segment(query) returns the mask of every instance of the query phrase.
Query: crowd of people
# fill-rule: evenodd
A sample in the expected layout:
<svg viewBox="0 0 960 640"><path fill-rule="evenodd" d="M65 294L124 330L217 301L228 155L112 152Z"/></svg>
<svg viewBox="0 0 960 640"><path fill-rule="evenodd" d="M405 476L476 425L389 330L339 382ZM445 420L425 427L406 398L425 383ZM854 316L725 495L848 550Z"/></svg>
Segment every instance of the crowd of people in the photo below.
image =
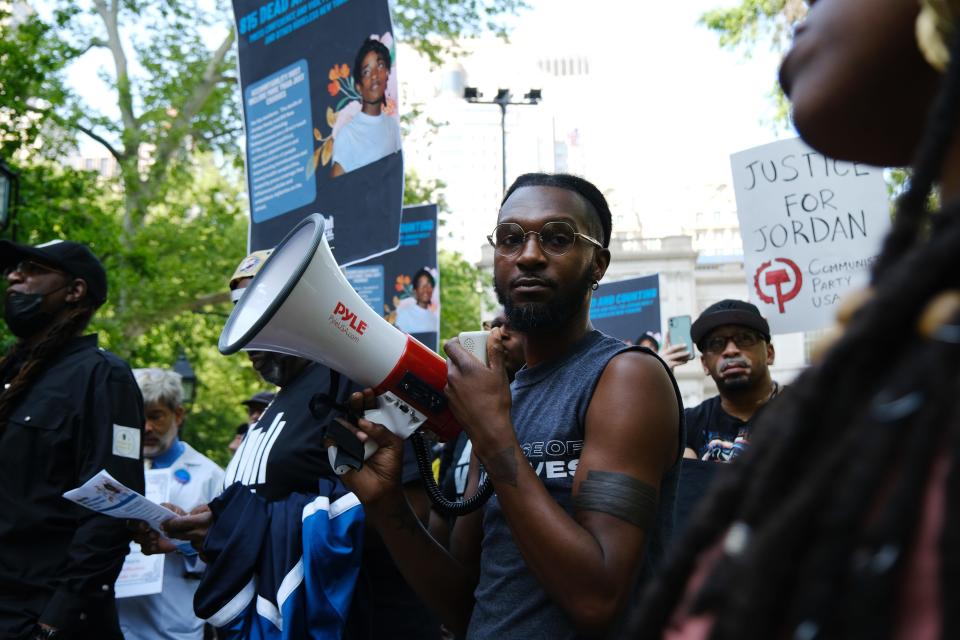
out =
<svg viewBox="0 0 960 640"><path fill-rule="evenodd" d="M841 309L836 342L788 388L771 378L775 351L768 323L756 306L741 300L716 300L690 326L703 371L716 383L718 395L685 409L671 369L694 356L684 344L663 352L657 335L642 334L634 346L597 332L589 322L590 297L610 264L611 213L602 192L582 178L564 174L521 175L506 192L493 230L494 288L504 311L491 325L485 364L449 340L446 400L464 432L440 450L439 481L448 498L468 496L491 484L494 493L478 510L455 517L433 507L409 443L363 415L376 404L375 394L318 362L272 352L248 352L251 365L272 390L248 398L249 421L237 428L233 457L225 472L179 438L186 414L178 375L161 369L134 370L83 332L108 295L107 273L88 247L66 240L31 246L0 241L0 265L6 275L5 322L18 341L0 362L0 635L5 638L270 638L798 638L952 638L957 624L948 611L960 589L955 502L960 486L955 390L960 336L960 299L952 267L960 237L955 206L960 185L960 144L954 136L960 97L960 34L954 35L958 3L928 1L919 13L916 0L817 0L781 70L781 83L793 102L797 126L807 142L830 157L886 165L916 161L867 293ZM72 505L61 496L104 469L117 481L142 494L149 474L170 474L169 517L158 530ZM161 592L118 599L113 588L133 540L143 554L164 556ZM335 475L326 449L332 424L379 446L360 468ZM228 279L234 302L267 258L254 253ZM941 209L928 211L935 186Z"/></svg>

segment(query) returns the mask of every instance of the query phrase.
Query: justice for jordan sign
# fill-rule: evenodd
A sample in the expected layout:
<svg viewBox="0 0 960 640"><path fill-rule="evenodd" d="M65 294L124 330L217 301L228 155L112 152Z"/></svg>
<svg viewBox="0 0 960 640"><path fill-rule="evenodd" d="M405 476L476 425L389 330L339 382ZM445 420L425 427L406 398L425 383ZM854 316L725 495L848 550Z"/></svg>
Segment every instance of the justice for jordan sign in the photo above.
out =
<svg viewBox="0 0 960 640"><path fill-rule="evenodd" d="M880 168L830 159L811 149L797 138L768 144L734 154L731 159L735 191L744 255L744 267L751 300L767 318L773 333L785 333L825 328L833 323L838 302L851 291L867 285L871 266L879 253L882 241L890 227L890 212L886 186Z"/></svg>

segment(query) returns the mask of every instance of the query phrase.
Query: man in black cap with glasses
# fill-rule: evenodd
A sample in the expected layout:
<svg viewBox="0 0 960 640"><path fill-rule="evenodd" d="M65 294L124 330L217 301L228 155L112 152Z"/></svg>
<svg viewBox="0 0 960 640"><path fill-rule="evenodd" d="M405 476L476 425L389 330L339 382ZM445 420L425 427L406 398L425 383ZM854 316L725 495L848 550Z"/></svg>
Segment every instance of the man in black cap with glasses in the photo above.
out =
<svg viewBox="0 0 960 640"><path fill-rule="evenodd" d="M686 409L687 443L686 457L712 461L725 462L737 456L749 442L751 424L758 413L780 390L779 384L772 380L769 368L774 362L775 354L768 323L753 304L737 300L727 299L711 304L691 326L691 335L701 354L700 360L705 374L715 381L720 394L706 400L698 406Z"/></svg>
<svg viewBox="0 0 960 640"><path fill-rule="evenodd" d="M94 314L107 298L107 278L102 264L84 244L57 240L33 247L0 241L0 265L7 280L4 319L17 341L0 362L0 638L121 638L112 590L131 539L123 521L89 511L61 498L104 468L117 480L142 494L144 487L141 439L144 421L142 400L129 366L114 355L98 348L97 335L81 335Z"/></svg>

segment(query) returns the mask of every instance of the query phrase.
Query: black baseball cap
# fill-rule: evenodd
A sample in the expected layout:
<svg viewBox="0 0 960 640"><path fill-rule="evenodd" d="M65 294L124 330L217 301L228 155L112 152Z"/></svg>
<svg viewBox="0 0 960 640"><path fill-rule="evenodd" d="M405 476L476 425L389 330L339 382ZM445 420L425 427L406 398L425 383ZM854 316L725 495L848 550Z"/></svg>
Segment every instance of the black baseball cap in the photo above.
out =
<svg viewBox="0 0 960 640"><path fill-rule="evenodd" d="M3 239L0 243L0 270L15 265L24 259L30 259L66 272L75 277L83 279L87 285L87 294L99 307L107 300L108 285L106 273L101 262L86 245L66 240L55 240L34 246L17 244Z"/></svg>
<svg viewBox="0 0 960 640"><path fill-rule="evenodd" d="M760 313L756 306L750 303L738 300L724 299L711 305L705 309L691 326L691 336L697 346L702 350L701 341L709 335L716 328L725 325L735 325L744 326L754 330L761 334L766 341L770 342L770 332L768 322Z"/></svg>
<svg viewBox="0 0 960 640"><path fill-rule="evenodd" d="M274 399L276 395L275 393L266 391L260 391L241 403L248 406L252 404L269 405Z"/></svg>

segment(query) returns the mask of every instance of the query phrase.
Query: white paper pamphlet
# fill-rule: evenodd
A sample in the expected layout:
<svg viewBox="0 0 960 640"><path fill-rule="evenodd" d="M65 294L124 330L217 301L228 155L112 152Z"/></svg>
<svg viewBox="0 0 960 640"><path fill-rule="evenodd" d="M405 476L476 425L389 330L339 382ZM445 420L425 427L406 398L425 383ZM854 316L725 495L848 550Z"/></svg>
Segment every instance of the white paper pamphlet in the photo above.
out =
<svg viewBox="0 0 960 640"><path fill-rule="evenodd" d="M130 542L130 549L115 585L116 598L121 598L156 594L162 592L165 554L143 555L137 542ZM145 497L154 504L168 501L171 476L168 470L145 470Z"/></svg>

